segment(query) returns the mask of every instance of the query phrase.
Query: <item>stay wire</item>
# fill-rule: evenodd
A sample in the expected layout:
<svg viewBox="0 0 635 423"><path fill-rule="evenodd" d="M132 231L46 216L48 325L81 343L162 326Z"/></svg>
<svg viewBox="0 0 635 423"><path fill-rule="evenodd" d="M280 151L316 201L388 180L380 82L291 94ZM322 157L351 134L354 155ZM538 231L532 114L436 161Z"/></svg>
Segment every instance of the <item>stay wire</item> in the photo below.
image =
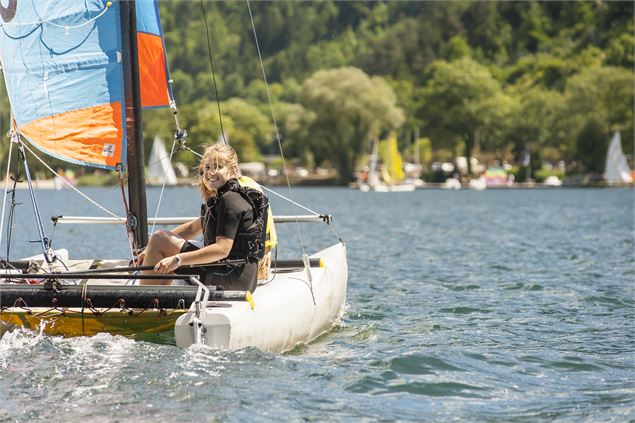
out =
<svg viewBox="0 0 635 423"><path fill-rule="evenodd" d="M291 188L285 159L281 143L281 139L274 110L269 87L267 79L257 34L249 0L246 0L248 10L259 60L260 65L266 90L271 112L272 120L276 136L276 138L282 161L284 173L290 197L291 195ZM298 219L295 220L296 231L300 244L303 256L306 254L301 231ZM292 202L294 206L298 203Z"/></svg>
<svg viewBox="0 0 635 423"><path fill-rule="evenodd" d="M157 205L154 216L154 221L150 233L154 233L155 228L156 224L156 220L159 212L168 176L167 172L164 172L164 175L160 193ZM173 142L171 150L168 159L168 163L172 162L173 155L175 151L175 148L177 141L176 137ZM156 162L162 162L165 156L161 158Z"/></svg>
<svg viewBox="0 0 635 423"><path fill-rule="evenodd" d="M128 225L128 221L131 215L130 210L127 199L124 186L124 178L122 169L122 165L118 165L117 168L119 183L126 220L125 231L126 229L126 236L131 255L131 259L134 260L135 256L135 251L137 250L137 246L134 238L134 234L132 229L130 225Z"/></svg>
<svg viewBox="0 0 635 423"><path fill-rule="evenodd" d="M127 221L104 207L91 198L89 197L74 186L54 170L42 159L36 154L25 144L23 144L26 150L28 151L42 164L53 174L61 178L61 179L67 186L78 194L90 203L103 211L107 214L111 216L124 223Z"/></svg>
<svg viewBox="0 0 635 423"><path fill-rule="evenodd" d="M10 146L8 154L7 163L7 167L5 179L5 188L3 198L2 214L0 218L0 246L2 243L3 236L4 220L5 216L8 191L10 172L10 167L12 156L13 145L14 133L13 129L10 133L11 140L10 141Z"/></svg>
<svg viewBox="0 0 635 423"><path fill-rule="evenodd" d="M295 206L299 207L316 216L321 214L301 204L296 202L290 198L287 197L274 190L273 190L262 184L259 184L262 189L267 191ZM332 221L328 224L334 234L339 240L343 242L342 238L339 235L335 229L335 226ZM188 151L200 158L203 156L199 153L186 146L185 145L183 149Z"/></svg>
<svg viewBox="0 0 635 423"><path fill-rule="evenodd" d="M20 168L20 162L18 159L17 164L17 169L15 178L12 178L13 182L13 188L11 192L11 207L9 211L7 226L7 247L6 258L8 262L10 259L10 251L13 232L15 220L15 210L17 205L22 204L17 202L16 201L16 192L17 184L19 180Z"/></svg>
<svg viewBox="0 0 635 423"><path fill-rule="evenodd" d="M216 81L214 64L212 50L211 46L209 29L207 20L206 11L202 0L200 2L201 8L206 31L206 38L208 49L208 53L210 64L216 99L218 110L221 135L220 137L226 145L228 144L225 133L222 120L222 116L217 81Z"/></svg>
<svg viewBox="0 0 635 423"><path fill-rule="evenodd" d="M40 238L40 244L43 256L50 270L52 265L53 257L50 250L50 239L46 235L42 223L38 203L35 194L30 171L24 151L24 143L18 139L18 145L20 153L20 159L24 162L26 179L27 181L29 194L33 210L35 217L38 234Z"/></svg>

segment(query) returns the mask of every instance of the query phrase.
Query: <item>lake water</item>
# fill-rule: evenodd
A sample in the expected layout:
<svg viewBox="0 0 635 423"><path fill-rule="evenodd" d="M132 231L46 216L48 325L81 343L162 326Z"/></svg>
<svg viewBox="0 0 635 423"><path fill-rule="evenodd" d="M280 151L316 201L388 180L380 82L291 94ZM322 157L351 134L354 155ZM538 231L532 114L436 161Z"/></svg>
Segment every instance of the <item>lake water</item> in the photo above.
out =
<svg viewBox="0 0 635 423"><path fill-rule="evenodd" d="M634 193L632 189L588 189L457 191L425 190L412 193L363 193L346 189L293 189L293 199L317 211L334 214L334 227L305 223L299 236L294 225L280 225L280 257L299 257L299 238L310 252L335 242L334 231L347 242L349 264L348 307L341 324L309 345L303 345L281 356L250 349L229 353L194 347L187 350L106 335L69 339L18 331L0 338L0 421L169 421L367 420L444 421L635 421L635 326ZM72 258L99 255L126 257L126 244L122 228L109 226L59 227L53 231L54 248L69 248ZM38 253L37 244L25 243L38 238L26 192L19 192L21 204L12 239L12 259ZM43 216L98 213L70 191L51 192L38 192ZM160 215L195 215L198 209L196 192L189 188L167 189ZM116 192L95 188L85 192L120 214L122 207ZM295 212L273 197L274 212L282 214ZM149 208L153 210L159 190L149 192ZM50 236L52 225L46 220L44 227Z"/></svg>

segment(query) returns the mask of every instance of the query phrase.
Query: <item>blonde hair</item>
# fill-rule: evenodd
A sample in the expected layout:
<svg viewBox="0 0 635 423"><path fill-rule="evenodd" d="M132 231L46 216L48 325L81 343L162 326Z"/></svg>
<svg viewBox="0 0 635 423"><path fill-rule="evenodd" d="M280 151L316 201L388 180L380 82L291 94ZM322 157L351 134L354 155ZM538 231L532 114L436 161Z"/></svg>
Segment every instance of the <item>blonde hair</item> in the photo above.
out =
<svg viewBox="0 0 635 423"><path fill-rule="evenodd" d="M235 178L239 176L238 169L238 161L237 154L231 146L227 144L211 144L205 151L199 165L199 180L198 184L204 198L207 199L216 195L216 191L207 187L203 182L205 166L208 163L213 164L215 161L219 167L229 167L229 178Z"/></svg>

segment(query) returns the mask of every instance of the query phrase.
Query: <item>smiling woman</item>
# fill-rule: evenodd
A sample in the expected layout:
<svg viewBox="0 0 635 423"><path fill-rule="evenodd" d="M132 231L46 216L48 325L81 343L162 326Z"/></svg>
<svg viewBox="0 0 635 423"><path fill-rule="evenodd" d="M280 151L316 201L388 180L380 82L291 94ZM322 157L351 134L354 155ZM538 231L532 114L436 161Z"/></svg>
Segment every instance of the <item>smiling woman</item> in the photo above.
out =
<svg viewBox="0 0 635 423"><path fill-rule="evenodd" d="M268 200L260 190L241 186L238 181L238 164L236 152L230 145L215 144L207 148L199 166L200 174L199 184L204 202L201 207L201 217L179 226L172 231L158 231L151 237L147 249L139 256L144 266L153 265L153 271L146 271L145 274L174 272L182 265L202 265L194 270L205 284L219 285L228 290L248 290L253 292L257 286L258 261L264 257L265 225L267 218ZM207 271L204 265L224 259L231 259L233 264ZM203 234L203 247L198 247L187 240ZM140 284L155 284L158 280L144 279ZM191 267L187 273L193 273Z"/></svg>

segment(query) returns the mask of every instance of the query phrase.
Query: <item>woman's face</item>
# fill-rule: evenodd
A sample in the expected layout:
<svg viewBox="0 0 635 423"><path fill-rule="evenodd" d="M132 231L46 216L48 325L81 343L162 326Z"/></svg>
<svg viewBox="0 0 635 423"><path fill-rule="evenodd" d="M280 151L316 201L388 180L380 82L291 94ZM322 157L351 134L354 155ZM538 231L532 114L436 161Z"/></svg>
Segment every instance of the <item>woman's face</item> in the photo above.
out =
<svg viewBox="0 0 635 423"><path fill-rule="evenodd" d="M201 171L202 182L208 190L213 191L217 190L223 186L231 177L231 174L229 166L220 162L216 157L212 157L203 164Z"/></svg>

